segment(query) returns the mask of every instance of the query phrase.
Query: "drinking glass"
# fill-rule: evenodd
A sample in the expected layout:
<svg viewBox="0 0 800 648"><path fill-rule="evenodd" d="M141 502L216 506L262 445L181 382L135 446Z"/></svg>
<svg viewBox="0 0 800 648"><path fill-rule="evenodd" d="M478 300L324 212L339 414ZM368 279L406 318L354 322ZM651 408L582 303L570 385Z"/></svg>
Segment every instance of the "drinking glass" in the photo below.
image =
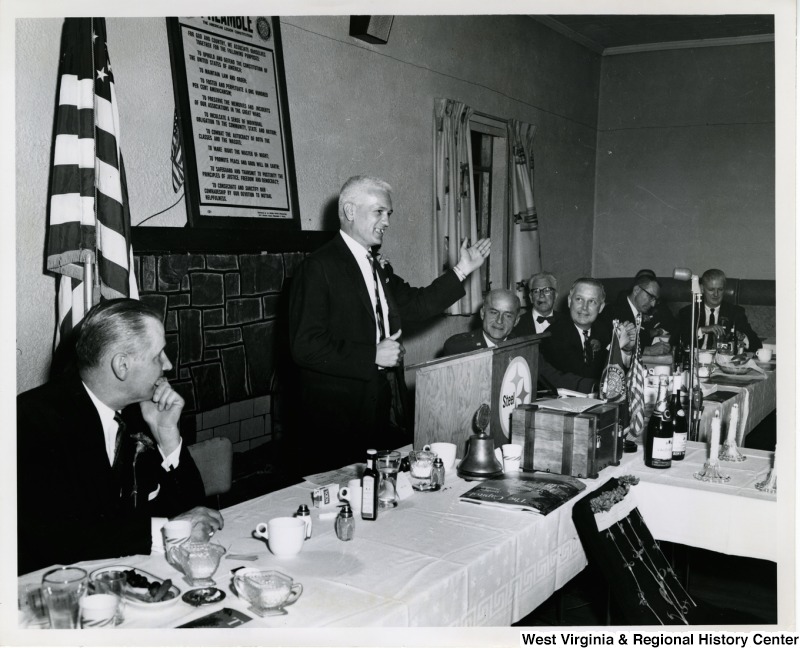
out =
<svg viewBox="0 0 800 648"><path fill-rule="evenodd" d="M88 576L86 571L77 567L68 566L53 569L45 573L42 579L42 594L48 610L51 628L56 629L70 629L78 627L79 609L79 600L87 592Z"/></svg>
<svg viewBox="0 0 800 648"><path fill-rule="evenodd" d="M381 475L378 499L380 508L392 508L397 506L396 483L396 476L399 470L401 459L400 451L388 451L379 454L377 458L377 468Z"/></svg>
<svg viewBox="0 0 800 648"><path fill-rule="evenodd" d="M111 594L117 598L117 606L114 619L115 625L119 625L124 619L124 609L125 605L124 590L127 581L127 577L123 571L115 570L102 571L94 577L93 584L95 592L99 594Z"/></svg>

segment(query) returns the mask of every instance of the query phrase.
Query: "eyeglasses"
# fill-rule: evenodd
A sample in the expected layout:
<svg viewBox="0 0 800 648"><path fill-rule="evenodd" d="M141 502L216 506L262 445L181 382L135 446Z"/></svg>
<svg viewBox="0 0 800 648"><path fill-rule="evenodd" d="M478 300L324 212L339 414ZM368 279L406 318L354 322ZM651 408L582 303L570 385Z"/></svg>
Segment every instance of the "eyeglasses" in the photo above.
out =
<svg viewBox="0 0 800 648"><path fill-rule="evenodd" d="M530 290L530 295L543 295L548 296L554 293L556 289L549 287L544 288L535 288Z"/></svg>
<svg viewBox="0 0 800 648"><path fill-rule="evenodd" d="M659 302L659 297L656 296L652 293L646 289L642 287L639 288L648 295L653 303L656 304Z"/></svg>

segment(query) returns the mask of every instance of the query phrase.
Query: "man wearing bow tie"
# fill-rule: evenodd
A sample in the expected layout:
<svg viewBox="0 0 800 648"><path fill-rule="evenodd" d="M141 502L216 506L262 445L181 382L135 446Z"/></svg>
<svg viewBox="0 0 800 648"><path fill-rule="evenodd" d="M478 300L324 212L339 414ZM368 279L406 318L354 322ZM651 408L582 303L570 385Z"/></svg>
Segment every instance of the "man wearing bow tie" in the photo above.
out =
<svg viewBox="0 0 800 648"><path fill-rule="evenodd" d="M555 304L558 297L557 280L553 273L543 271L533 275L528 282L529 296L532 307L531 311L521 317L519 322L513 331L512 337L517 337L541 333L554 323L558 316L554 309Z"/></svg>
<svg viewBox="0 0 800 648"><path fill-rule="evenodd" d="M342 186L338 203L340 233L305 260L293 277L289 308L291 356L299 367L303 410L295 436L302 435L307 451L303 457L303 473L339 467L348 462L363 461L368 448L396 447L410 441L390 425L391 395L404 387L402 361L405 352L400 337L403 322L425 320L439 313L464 295L462 281L483 263L490 250L490 241L483 239L470 246L463 242L458 263L424 288L413 288L395 274L390 266L377 263L372 251L381 246L393 212L391 188L384 180L363 176L353 176Z"/></svg>

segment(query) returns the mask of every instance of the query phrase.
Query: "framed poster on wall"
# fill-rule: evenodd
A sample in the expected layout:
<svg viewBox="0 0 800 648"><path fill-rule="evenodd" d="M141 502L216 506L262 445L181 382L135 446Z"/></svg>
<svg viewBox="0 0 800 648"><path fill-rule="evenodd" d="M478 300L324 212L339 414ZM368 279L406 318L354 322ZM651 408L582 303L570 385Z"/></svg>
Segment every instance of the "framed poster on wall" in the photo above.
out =
<svg viewBox="0 0 800 648"><path fill-rule="evenodd" d="M300 229L290 123L282 57L279 20L275 17L240 16L236 17L193 17L167 18L167 24L175 100L183 146L188 220L191 227Z"/></svg>

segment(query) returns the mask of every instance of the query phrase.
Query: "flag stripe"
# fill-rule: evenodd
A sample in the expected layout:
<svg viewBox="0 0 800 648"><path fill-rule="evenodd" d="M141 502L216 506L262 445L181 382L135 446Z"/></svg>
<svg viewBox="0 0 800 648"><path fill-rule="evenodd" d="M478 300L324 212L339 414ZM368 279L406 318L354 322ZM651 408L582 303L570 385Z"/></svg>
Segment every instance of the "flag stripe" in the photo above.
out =
<svg viewBox="0 0 800 648"><path fill-rule="evenodd" d="M180 136L180 132L177 109L174 111L173 130L171 149L172 173L173 190L177 193L184 182L184 174L182 148Z"/></svg>
<svg viewBox="0 0 800 648"><path fill-rule="evenodd" d="M49 207L49 222L46 252L47 268L62 275L59 285L57 344L84 317L82 278L84 260L95 259L101 295L106 298L139 295L131 265L133 257L130 242L130 218L122 159L119 148L119 119L112 71L108 57L104 19L69 19L64 20L59 75L59 104L56 111Z"/></svg>

